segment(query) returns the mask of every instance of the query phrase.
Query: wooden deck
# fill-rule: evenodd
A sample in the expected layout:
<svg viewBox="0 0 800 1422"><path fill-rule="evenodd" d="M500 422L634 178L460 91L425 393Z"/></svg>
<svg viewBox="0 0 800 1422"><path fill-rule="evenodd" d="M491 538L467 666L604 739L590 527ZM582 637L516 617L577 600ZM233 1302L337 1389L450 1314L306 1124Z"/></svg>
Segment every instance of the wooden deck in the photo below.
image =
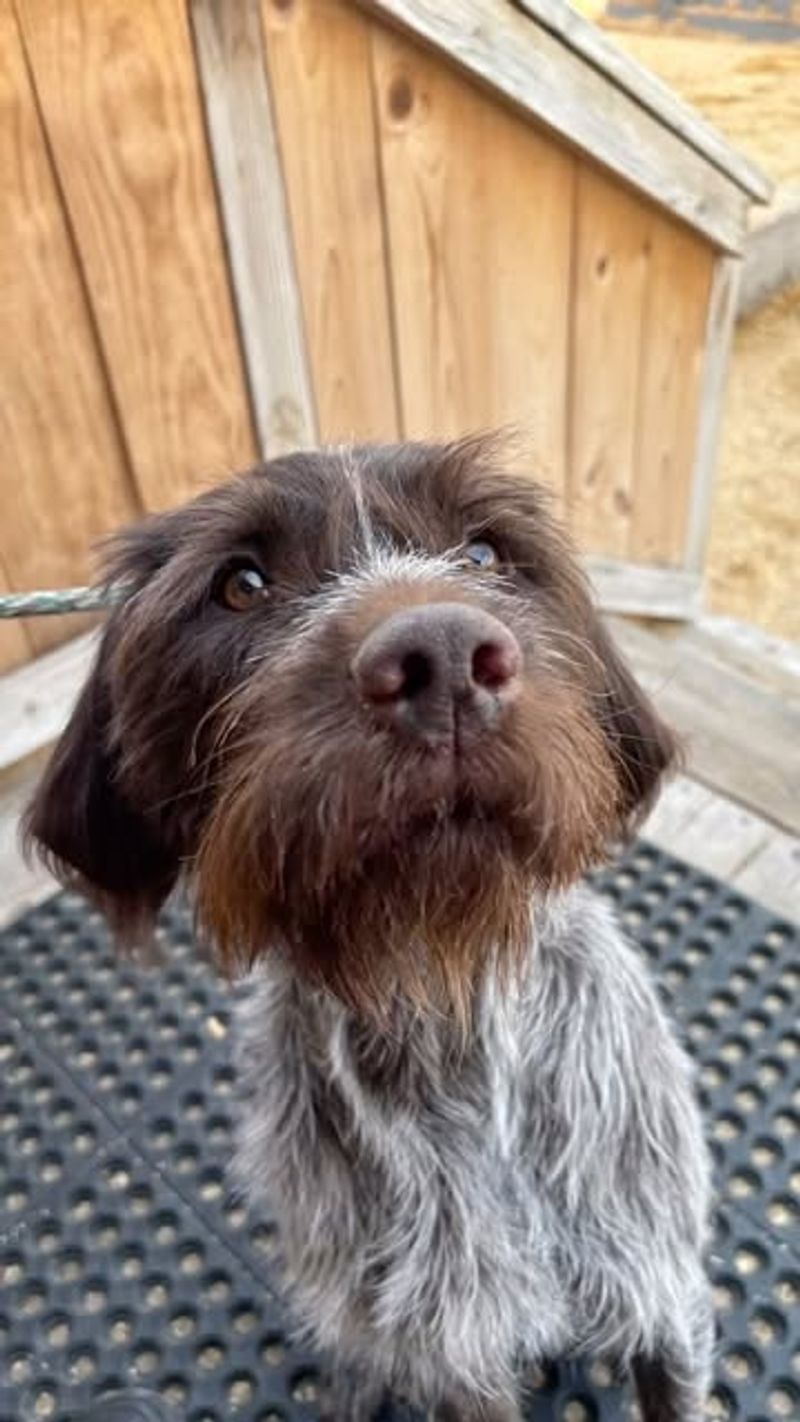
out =
<svg viewBox="0 0 800 1422"><path fill-rule="evenodd" d="M800 650L723 618L702 618L694 624L643 623L617 617L611 620L612 630L641 679L686 742L687 770L668 786L642 832L657 845L730 884L785 918L800 922ZM84 674L92 646L88 638L6 678L0 698L0 927L52 892L56 886L44 870L25 866L18 846L19 817L40 771L49 741L57 734Z"/></svg>

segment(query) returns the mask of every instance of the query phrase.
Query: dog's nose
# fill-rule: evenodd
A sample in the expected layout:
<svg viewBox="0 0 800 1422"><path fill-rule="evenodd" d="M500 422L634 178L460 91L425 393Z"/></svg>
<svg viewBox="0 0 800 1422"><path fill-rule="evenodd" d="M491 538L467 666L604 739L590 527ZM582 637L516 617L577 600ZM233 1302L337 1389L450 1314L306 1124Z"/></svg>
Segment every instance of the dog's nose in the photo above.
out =
<svg viewBox="0 0 800 1422"><path fill-rule="evenodd" d="M501 621L484 610L456 603L438 602L391 615L366 637L350 666L361 698L388 724L421 740L434 741L452 738L457 721L461 729L486 730L518 692L521 654L517 639Z"/></svg>

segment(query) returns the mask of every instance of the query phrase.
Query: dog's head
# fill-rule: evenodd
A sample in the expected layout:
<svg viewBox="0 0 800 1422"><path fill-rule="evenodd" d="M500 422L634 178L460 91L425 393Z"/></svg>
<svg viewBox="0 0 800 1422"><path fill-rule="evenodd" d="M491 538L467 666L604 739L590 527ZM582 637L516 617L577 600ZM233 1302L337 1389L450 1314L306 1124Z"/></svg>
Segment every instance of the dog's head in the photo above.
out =
<svg viewBox="0 0 800 1422"><path fill-rule="evenodd" d="M27 833L66 881L76 882L102 905L122 937L141 937L179 876L192 881L201 919L225 962L248 961L277 946L349 1002L377 1012L397 987L421 1001L440 991L462 1004L478 964L494 951L510 959L529 937L531 895L569 884L636 823L674 754L674 742L619 659L596 616L570 549L536 484L501 472L492 445L475 441L446 446L402 445L298 455L274 461L121 536L112 551L110 574L127 582L131 594L108 620L97 663L30 810Z"/></svg>

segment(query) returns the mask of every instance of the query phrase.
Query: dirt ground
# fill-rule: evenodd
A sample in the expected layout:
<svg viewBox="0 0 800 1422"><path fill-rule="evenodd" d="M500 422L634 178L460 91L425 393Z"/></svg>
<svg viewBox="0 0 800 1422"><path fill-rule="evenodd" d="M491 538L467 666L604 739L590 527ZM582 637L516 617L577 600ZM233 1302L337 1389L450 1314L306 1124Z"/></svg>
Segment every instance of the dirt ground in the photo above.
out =
<svg viewBox="0 0 800 1422"><path fill-rule="evenodd" d="M800 638L800 301L800 286L786 293L738 326L723 422L722 443L713 510L708 567L708 597L711 609L750 621L781 637ZM719 39L613 32L613 39L702 112L728 139L760 165L779 187L778 202L792 190L800 198L800 45L765 45Z"/></svg>

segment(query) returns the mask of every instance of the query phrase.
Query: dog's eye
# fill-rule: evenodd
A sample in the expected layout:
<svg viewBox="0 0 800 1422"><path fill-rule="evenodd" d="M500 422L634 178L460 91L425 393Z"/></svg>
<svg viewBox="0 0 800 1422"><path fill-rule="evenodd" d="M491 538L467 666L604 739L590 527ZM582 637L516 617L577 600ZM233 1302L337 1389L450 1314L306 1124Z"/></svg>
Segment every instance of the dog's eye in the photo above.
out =
<svg viewBox="0 0 800 1422"><path fill-rule="evenodd" d="M484 540L473 540L466 545L464 553L464 560L469 566L482 570L488 570L497 566L500 561L499 554L492 544Z"/></svg>
<svg viewBox="0 0 800 1422"><path fill-rule="evenodd" d="M250 610L267 596L269 589L267 580L258 567L249 562L226 570L220 578L216 591L216 600L229 610L241 612Z"/></svg>

